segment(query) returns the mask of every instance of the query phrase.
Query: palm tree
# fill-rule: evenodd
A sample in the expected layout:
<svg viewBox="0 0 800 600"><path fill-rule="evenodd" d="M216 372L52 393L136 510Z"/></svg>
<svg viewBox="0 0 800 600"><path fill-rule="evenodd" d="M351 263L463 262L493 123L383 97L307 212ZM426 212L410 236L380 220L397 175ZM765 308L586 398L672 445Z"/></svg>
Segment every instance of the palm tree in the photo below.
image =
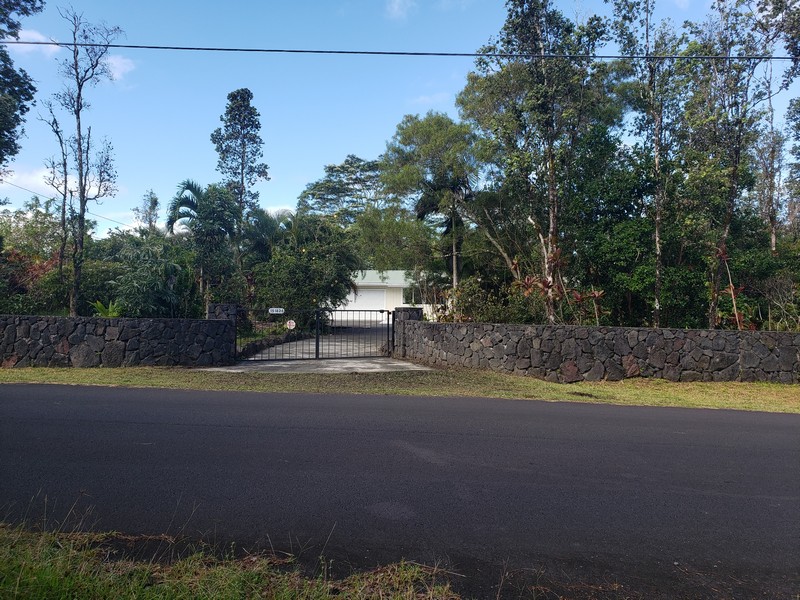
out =
<svg viewBox="0 0 800 600"><path fill-rule="evenodd" d="M431 222L441 233L442 243L449 239L449 247L442 245L441 252L446 264L451 272L452 284L453 289L457 288L462 266L462 251L466 227L460 211L465 201L471 198L473 193L468 180L450 179L437 177L425 186L421 194L413 206L418 219Z"/></svg>
<svg viewBox="0 0 800 600"><path fill-rule="evenodd" d="M267 262L271 259L274 248L284 240L293 218L291 211L281 210L271 213L259 207L248 212L242 230L242 238L241 242L243 262L246 270L258 264Z"/></svg>
<svg viewBox="0 0 800 600"><path fill-rule="evenodd" d="M192 232L202 231L204 235L214 236L219 238L230 237L234 234L237 221L241 219L241 214L234 200L227 189L221 186L214 184L208 186L204 189L197 183L191 180L184 180L178 187L178 192L169 205L167 227L170 233L174 233L174 225L180 221L186 221L189 228Z"/></svg>
<svg viewBox="0 0 800 600"><path fill-rule="evenodd" d="M443 249L443 256L450 265L452 273L452 287L457 289L461 264L461 252L465 231L464 207L474 196L472 184L478 177L478 167L475 152L476 137L469 125L455 122L445 113L430 112L423 118L408 114L399 125L384 157L384 180L390 191L402 195L417 196L414 209L419 219L431 221L442 233L444 239L450 238L450 249Z"/></svg>
<svg viewBox="0 0 800 600"><path fill-rule="evenodd" d="M221 186L212 184L204 188L192 180L185 180L179 185L177 194L170 203L168 211L167 228L170 233L174 233L174 226L182 221L191 234L198 256L200 291L208 304L210 297L210 288L212 280L224 277L236 264L235 260L226 260L233 248L231 242L236 230L237 224L241 219L241 214L235 200L227 189Z"/></svg>

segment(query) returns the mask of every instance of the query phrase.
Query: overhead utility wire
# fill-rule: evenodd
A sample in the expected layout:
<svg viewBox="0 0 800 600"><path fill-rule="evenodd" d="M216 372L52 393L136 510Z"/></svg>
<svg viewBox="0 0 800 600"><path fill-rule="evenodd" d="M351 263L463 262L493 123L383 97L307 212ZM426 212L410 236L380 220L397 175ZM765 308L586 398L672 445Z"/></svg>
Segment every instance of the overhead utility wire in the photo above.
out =
<svg viewBox="0 0 800 600"><path fill-rule="evenodd" d="M92 212L87 209L86 213L91 215L105 220L128 228L135 228L135 226L124 223ZM1 184L9 185L30 193L38 197L46 195L34 191L29 189L7 181L2 180L0 183Z"/></svg>
<svg viewBox="0 0 800 600"><path fill-rule="evenodd" d="M417 57L502 58L514 59L531 58L554 59L577 59L614 60L620 59L681 60L765 60L790 61L795 59L789 56L752 55L721 56L709 55L637 55L630 56L612 55L551 54L506 53L484 53L385 51L346 50L295 49L216 47L170 46L159 45L72 43L8 40L0 43L19 45L73 47L105 47L113 49L127 49L208 52L325 55Z"/></svg>

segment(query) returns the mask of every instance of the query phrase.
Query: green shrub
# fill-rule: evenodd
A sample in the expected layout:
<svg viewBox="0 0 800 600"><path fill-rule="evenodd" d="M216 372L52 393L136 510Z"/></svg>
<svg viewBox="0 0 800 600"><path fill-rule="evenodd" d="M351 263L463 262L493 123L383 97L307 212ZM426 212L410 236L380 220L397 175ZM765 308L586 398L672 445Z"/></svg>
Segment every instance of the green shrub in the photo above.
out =
<svg viewBox="0 0 800 600"><path fill-rule="evenodd" d="M455 291L451 296L451 308L448 319L492 323L544 323L545 315L544 304L541 298L535 295L526 297L518 290L509 285L494 289L484 286L484 282L479 277L470 277L461 281Z"/></svg>

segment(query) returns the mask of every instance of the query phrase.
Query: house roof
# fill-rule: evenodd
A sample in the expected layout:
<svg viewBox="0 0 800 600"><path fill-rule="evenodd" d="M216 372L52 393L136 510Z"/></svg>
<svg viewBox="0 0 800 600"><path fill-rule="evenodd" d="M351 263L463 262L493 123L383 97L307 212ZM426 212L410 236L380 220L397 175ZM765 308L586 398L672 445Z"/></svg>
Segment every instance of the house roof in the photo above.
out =
<svg viewBox="0 0 800 600"><path fill-rule="evenodd" d="M383 271L369 270L358 273L354 280L357 286L394 287L405 288L412 284L406 279L406 272L402 270L389 270Z"/></svg>

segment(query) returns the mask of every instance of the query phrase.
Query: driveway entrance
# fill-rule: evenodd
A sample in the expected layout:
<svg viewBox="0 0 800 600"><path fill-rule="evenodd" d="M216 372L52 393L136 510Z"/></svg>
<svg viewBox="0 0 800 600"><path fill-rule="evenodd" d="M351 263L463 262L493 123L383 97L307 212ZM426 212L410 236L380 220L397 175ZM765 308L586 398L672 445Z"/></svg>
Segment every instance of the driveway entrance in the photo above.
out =
<svg viewBox="0 0 800 600"><path fill-rule="evenodd" d="M340 358L390 357L393 344L393 312L382 310L295 310L284 308L272 308L265 310L248 309L237 314L237 356L238 360L259 361L314 360Z"/></svg>

